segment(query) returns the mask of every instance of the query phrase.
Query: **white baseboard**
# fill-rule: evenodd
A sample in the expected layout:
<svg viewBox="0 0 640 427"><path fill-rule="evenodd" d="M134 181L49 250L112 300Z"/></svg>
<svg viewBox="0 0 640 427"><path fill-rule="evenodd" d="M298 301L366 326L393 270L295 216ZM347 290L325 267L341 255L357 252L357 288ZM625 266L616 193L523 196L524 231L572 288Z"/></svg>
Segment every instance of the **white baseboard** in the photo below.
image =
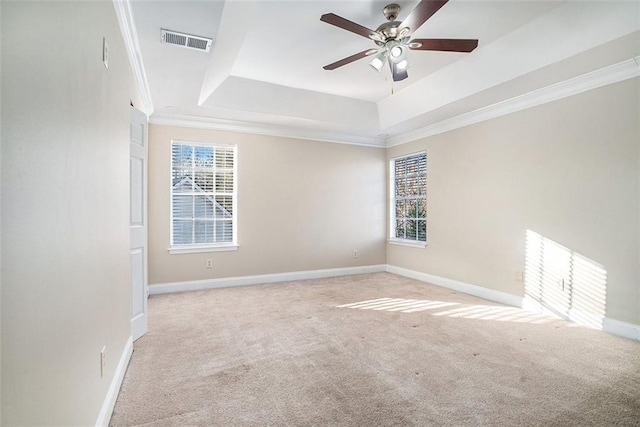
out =
<svg viewBox="0 0 640 427"><path fill-rule="evenodd" d="M353 267L293 272L247 276L179 282L149 285L149 295L179 292L219 288L283 282L289 281L313 279L370 273L381 272L386 271L387 266L385 264Z"/></svg>
<svg viewBox="0 0 640 427"><path fill-rule="evenodd" d="M640 325L637 325L613 319L605 317L603 320L603 326L602 330L613 334L632 339L636 340L640 340Z"/></svg>
<svg viewBox="0 0 640 427"><path fill-rule="evenodd" d="M391 265L387 265L387 271L391 273L418 280L461 292L483 298L489 300L517 307L522 307L523 302L523 298L518 296L503 292L490 289L480 286L442 277L426 273L423 273Z"/></svg>
<svg viewBox="0 0 640 427"><path fill-rule="evenodd" d="M104 427L108 426L126 371L128 365L133 352L133 341L130 335L126 343L108 390L96 422L96 427Z"/></svg>

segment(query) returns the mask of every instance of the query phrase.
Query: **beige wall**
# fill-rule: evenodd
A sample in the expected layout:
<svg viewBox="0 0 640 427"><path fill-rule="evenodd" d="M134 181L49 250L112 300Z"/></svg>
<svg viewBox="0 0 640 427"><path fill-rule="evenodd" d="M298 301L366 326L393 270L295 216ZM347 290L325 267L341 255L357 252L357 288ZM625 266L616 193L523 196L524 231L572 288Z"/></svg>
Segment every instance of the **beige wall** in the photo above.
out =
<svg viewBox="0 0 640 427"><path fill-rule="evenodd" d="M129 105L132 83L131 70L118 27L112 2L3 2L1 28L2 54L2 425L91 425L95 423L130 331L128 244L128 171ZM102 64L102 37L107 36L110 48L110 66L107 71ZM99 354L104 344L107 352L106 374L100 378Z"/></svg>
<svg viewBox="0 0 640 427"><path fill-rule="evenodd" d="M385 227L385 185L384 181L385 151L381 149L349 145L158 125L151 124L149 132L149 284L183 281L379 264L385 263L384 231ZM171 255L167 251L169 246L170 146L172 139L238 144L238 251ZM213 269L205 269L206 259L213 259ZM357 259L352 258L353 249L360 251Z"/></svg>
<svg viewBox="0 0 640 427"><path fill-rule="evenodd" d="M639 79L632 79L499 118L389 149L388 158L425 149L428 156L428 246L424 249L387 245L388 264L474 284L520 296L524 294L523 283L516 280L516 272L524 270L525 231L530 229L603 265L607 272L607 317L640 324L639 207L640 185Z"/></svg>

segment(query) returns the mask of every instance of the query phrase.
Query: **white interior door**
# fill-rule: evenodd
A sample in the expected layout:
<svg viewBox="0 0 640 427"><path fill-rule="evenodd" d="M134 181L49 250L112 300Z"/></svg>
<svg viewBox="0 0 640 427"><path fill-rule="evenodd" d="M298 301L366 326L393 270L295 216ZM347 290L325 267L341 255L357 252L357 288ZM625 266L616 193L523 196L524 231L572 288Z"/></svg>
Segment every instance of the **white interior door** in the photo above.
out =
<svg viewBox="0 0 640 427"><path fill-rule="evenodd" d="M130 253L131 279L131 331L133 340L137 339L147 332L147 300L148 296L147 281L147 118L145 114L132 107L131 112L130 135Z"/></svg>

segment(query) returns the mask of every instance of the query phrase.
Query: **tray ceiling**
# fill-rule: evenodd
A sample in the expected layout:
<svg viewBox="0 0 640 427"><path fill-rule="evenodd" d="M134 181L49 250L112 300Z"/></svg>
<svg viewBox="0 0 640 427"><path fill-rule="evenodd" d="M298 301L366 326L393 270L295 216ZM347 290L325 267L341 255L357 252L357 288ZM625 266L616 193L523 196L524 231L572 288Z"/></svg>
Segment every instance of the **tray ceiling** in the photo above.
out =
<svg viewBox="0 0 640 427"><path fill-rule="evenodd" d="M389 71L374 72L366 58L332 71L325 71L322 66L376 45L367 39L319 21L322 14L331 12L373 29L385 21L381 11L388 1L201 1L129 0L143 64L153 105L152 121L170 118L250 127L268 127L304 137L377 145L427 126L636 57L640 54L640 5L635 1L507 1L451 0L412 35L423 38L478 38L479 46L473 53L429 52L410 51L409 79L393 83ZM159 36L162 28L214 39L209 54L162 43ZM398 1L402 8L400 21L417 5L418 1Z"/></svg>

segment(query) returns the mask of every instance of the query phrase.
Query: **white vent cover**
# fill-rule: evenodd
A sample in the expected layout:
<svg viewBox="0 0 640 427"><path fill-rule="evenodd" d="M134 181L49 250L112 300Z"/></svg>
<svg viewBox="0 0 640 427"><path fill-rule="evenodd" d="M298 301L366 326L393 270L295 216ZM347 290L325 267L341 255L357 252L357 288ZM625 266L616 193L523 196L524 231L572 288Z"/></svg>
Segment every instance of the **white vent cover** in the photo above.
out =
<svg viewBox="0 0 640 427"><path fill-rule="evenodd" d="M175 45L206 52L209 52L212 44L212 39L209 38L182 33L164 29L161 29L161 38L162 42Z"/></svg>

